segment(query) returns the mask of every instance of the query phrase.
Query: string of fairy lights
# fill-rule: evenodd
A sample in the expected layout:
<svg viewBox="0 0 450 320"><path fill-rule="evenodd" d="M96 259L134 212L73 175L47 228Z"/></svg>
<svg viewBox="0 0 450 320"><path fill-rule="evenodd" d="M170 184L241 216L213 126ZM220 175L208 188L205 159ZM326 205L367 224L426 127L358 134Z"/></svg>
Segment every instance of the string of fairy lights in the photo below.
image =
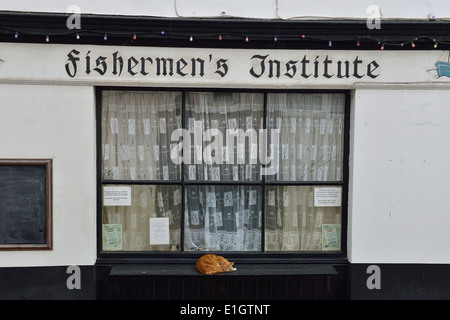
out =
<svg viewBox="0 0 450 320"><path fill-rule="evenodd" d="M241 40L246 43L256 40L260 40L277 42L282 41L309 41L322 42L330 48L333 48L334 44L341 41L350 42L354 42L355 47L362 47L364 43L371 42L376 44L380 50L384 50L389 47L406 48L416 48L416 44L420 42L429 48L438 49L440 45L450 45L450 41L442 40L443 36L434 36L422 35L414 37L404 41L392 41L371 36L354 36L352 40L349 40L349 35L346 40L332 39L328 39L324 36L302 34L266 35L255 35L252 40L252 35L238 34L226 34L222 33L218 34L178 34L172 33L172 38L179 40L185 39L190 42L194 42L198 39L213 41ZM23 35L35 36L42 37L42 41L46 43L50 43L53 37L64 36L68 37L73 36L75 40L80 40L84 36L95 37L106 42L113 37L129 38L131 43L136 43L141 39L148 39L158 37L161 39L170 34L164 30L154 31L152 33L146 32L139 33L117 32L105 32L78 30L70 30L62 32L49 33L45 34L26 31L26 32L10 29L5 32L10 35L14 40L19 41Z"/></svg>

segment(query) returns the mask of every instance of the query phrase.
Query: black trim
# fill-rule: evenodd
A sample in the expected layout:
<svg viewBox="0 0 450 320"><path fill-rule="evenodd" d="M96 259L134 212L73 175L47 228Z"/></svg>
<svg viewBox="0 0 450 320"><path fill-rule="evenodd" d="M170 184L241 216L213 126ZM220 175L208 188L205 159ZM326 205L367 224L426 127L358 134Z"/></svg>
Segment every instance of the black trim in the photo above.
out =
<svg viewBox="0 0 450 320"><path fill-rule="evenodd" d="M171 264L195 263L201 255L208 253L214 253L224 255L231 261L241 264L268 264L272 263L283 264L346 264L347 260L342 252L325 253L325 252L318 253L298 252L294 253L276 252L214 252L210 251L206 252L181 252L177 253L165 252L142 252L133 251L129 252L101 252L96 262L97 265L136 264L134 265L145 264L154 264L156 265Z"/></svg>
<svg viewBox="0 0 450 320"><path fill-rule="evenodd" d="M102 245L102 199L102 191L101 187L102 181L102 161L101 163L102 155L102 148L101 150L102 140L101 141L102 133L101 122L102 120L101 115L102 107L101 102L102 104L101 89L97 87L95 88L96 114L96 141L97 145L96 147L97 155L96 159L97 177L96 176L97 182L96 184L97 188L97 208L96 212L97 216L96 222L97 224L97 235L96 240L97 246L97 257L101 251Z"/></svg>
<svg viewBox="0 0 450 320"><path fill-rule="evenodd" d="M367 29L366 20L286 20L238 19L234 18L212 19L161 18L153 17L81 14L81 30L67 28L66 22L70 14L9 12L3 11L0 15L0 42L39 43L46 43L45 37L49 35L49 43L145 46L194 47L211 48L251 48L284 49L379 50L382 42L387 50L435 50L434 44L437 40L439 50L450 50L450 22L443 20L381 20L381 29ZM244 40L246 36L250 37L248 43ZM411 48L411 42L415 43L415 48ZM355 46L358 40L361 46ZM136 41L132 38L136 33ZM106 33L107 41L103 40ZM218 40L220 34L223 40ZM276 35L278 41L273 41ZM330 39L333 45L329 47ZM193 41L188 40L192 35ZM81 38L76 37L77 32Z"/></svg>
<svg viewBox="0 0 450 320"><path fill-rule="evenodd" d="M329 264L305 264L301 265L293 264L267 264L259 266L255 266L254 264L243 264L235 266L237 270L226 275L231 277L246 276L268 276L277 274L290 275L336 275L339 273ZM166 275L171 276L189 276L206 277L209 275L203 275L196 270L193 264L186 264L182 265L178 264L154 265L125 265L113 265L109 274L111 276L144 276L155 275L162 276ZM223 274L215 274L210 276L220 277L224 275Z"/></svg>
<svg viewBox="0 0 450 320"><path fill-rule="evenodd" d="M241 263L289 263L334 263L341 264L347 262L347 247L348 201L350 125L350 92L346 90L327 90L263 89L244 89L228 88L224 89L210 88L189 88L117 87L96 87L97 131L97 226L98 233L97 242L97 265L103 265L129 263L140 264L157 264L195 262L205 251L183 251L184 237L184 185L203 185L207 184L224 185L235 184L231 182L192 181L186 182L183 173L181 180L175 181L145 180L141 181L135 180L102 180L101 121L101 92L105 90L125 91L178 91L183 93L182 118L185 118L184 97L186 92L224 91L235 92L257 92L264 93L265 97L270 93L338 93L345 94L344 119L343 181L316 181L312 182L306 181L288 181L284 182L276 181L270 183L269 181L245 182L240 181L238 185L253 185L263 187L273 185L339 185L343 187L342 204L341 245L341 252L264 252L264 229L262 229L262 244L260 251L250 252L207 252L221 254L234 261ZM101 239L102 231L102 206L101 187L104 184L173 184L182 186L182 197L181 251L173 252L144 251L140 252L134 251L101 251L102 243ZM264 227L264 201L262 211L262 228ZM264 98L264 115L266 111L266 98Z"/></svg>

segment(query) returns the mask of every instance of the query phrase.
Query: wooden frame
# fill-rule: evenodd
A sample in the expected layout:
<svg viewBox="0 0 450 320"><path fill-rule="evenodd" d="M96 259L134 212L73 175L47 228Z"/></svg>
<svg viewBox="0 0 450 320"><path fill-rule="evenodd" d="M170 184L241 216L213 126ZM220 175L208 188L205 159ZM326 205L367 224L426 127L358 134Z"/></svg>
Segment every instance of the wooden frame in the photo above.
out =
<svg viewBox="0 0 450 320"><path fill-rule="evenodd" d="M28 243L13 243L9 244L5 243L0 243L0 250L52 250L53 244L52 215L52 159L0 159L0 180L2 177L2 168L8 167L34 167L38 166L45 167L45 184L44 199L39 199L43 202L45 202L45 229L40 228L39 231L44 233L43 237L45 239L43 243L33 243L33 240ZM0 190L0 210L2 210L1 203L1 187ZM2 223L1 219L2 217L0 211L0 224Z"/></svg>

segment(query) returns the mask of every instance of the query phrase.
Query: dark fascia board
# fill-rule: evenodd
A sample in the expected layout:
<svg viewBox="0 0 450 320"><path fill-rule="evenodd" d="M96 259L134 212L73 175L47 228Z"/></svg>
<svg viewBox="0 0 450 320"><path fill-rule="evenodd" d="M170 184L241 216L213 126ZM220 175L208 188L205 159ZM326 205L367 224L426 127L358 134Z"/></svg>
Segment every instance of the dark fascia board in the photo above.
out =
<svg viewBox="0 0 450 320"><path fill-rule="evenodd" d="M432 50L437 41L439 49L450 50L450 22L437 20L381 20L380 29L369 29L365 20L272 20L225 18L192 19L184 18L168 18L140 16L104 15L80 14L81 29L68 29L66 22L71 15L59 13L0 12L0 42L45 43L47 35L50 43L110 45L152 46L230 48L310 49L353 49L368 50L379 49L382 43L386 49L414 50ZM414 41L415 49L411 46ZM249 40L245 41L246 36Z"/></svg>

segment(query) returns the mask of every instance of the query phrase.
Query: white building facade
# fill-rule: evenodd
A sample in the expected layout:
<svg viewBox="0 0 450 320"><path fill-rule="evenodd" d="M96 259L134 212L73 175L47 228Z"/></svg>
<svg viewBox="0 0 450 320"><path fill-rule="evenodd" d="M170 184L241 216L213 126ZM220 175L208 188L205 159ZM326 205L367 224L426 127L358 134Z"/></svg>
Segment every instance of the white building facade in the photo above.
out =
<svg viewBox="0 0 450 320"><path fill-rule="evenodd" d="M252 297L277 297L274 287L253 289L236 278L253 275L256 282L269 279L267 273L281 263L287 267L286 276L298 282L296 293L282 298L295 299L303 297L336 299L449 298L450 290L444 283L450 261L446 244L446 232L450 225L450 213L446 200L450 190L450 135L448 102L450 98L449 29L450 7L445 1L381 2L375 7L366 1L325 2L306 5L298 1L216 1L205 6L201 1L130 1L106 6L91 2L3 2L0 53L0 159L5 162L4 175L22 159L51 159L51 191L47 190L46 230L51 247L41 250L14 243L12 232L2 229L3 245L0 249L0 278L9 279L0 296L6 299L27 298L129 298L123 292L132 285L123 277L150 274L146 279L189 273L179 281L180 286L199 275L189 269L202 254L212 252L231 258L241 273L228 279L227 297L236 297L231 284L237 284ZM246 163L227 181L224 166L216 176L198 163L192 177L188 166L180 165L165 175L171 161L163 162L162 142L145 145L130 128L139 127L131 117L124 118L127 143L137 151L123 150L123 143L105 140L120 117L107 115L118 108L138 107L137 99L156 99L156 94L164 95L163 101L144 104L157 113L158 139L175 128L194 133L194 119L205 127L205 114L217 112L218 122L233 119L230 100L240 108L239 123L254 119L248 128L273 129L280 134L278 178L272 180L253 167L247 175ZM308 145L303 137L289 141L302 129L309 133L307 122L316 119L319 142ZM156 176L156 165L145 164L141 178L138 166L111 164L113 154L122 162L140 161L147 157L160 162L161 170ZM234 218L226 221L226 188L238 184L235 202L246 209L229 209ZM69 289L67 266L81 266L82 289ZM312 295L301 286L302 281L331 282L330 290ZM3 199L3 224L11 228L25 222L10 217L13 205ZM227 228L227 223L233 224L231 238L244 237L247 244L255 236L256 246L230 246L235 241L219 232ZM367 281L372 265L378 266L382 287L370 287ZM302 226L310 231L311 241L322 243L321 248L302 246ZM188 192L206 186L198 195L204 212L198 214ZM107 190L123 191L125 206L106 199ZM193 296L183 291L171 296L165 288L160 295L169 298L208 298L212 295ZM158 214L159 189L172 208ZM106 230L120 233L119 248L105 238ZM307 188L318 203L301 202L301 188ZM155 125L142 116L143 139ZM277 99L285 99L289 114L277 113ZM298 243L278 243L294 230ZM323 242L330 241L328 229L338 238L330 250ZM147 185L153 196L135 200ZM171 130L169 117L158 113L174 108ZM339 110L314 118L317 110ZM286 207L298 200L293 217ZM31 278L26 284L15 285L22 276ZM297 116L296 107L313 115ZM170 240L159 244L156 232ZM299 160L307 156L313 163L308 166ZM325 187L335 193L325 195L318 193ZM207 228L217 228L198 235L199 227ZM178 141L171 137L169 153ZM128 98L109 98L116 94L126 94ZM340 142L322 142L326 133L331 140ZM252 157L251 142L245 155ZM145 232L133 231L145 224ZM198 284L201 293L209 285ZM299 208L318 208L301 213ZM225 206L218 210L221 195ZM295 162L288 162L293 151ZM299 176L306 169L310 176ZM38 286L40 293L29 289Z"/></svg>

